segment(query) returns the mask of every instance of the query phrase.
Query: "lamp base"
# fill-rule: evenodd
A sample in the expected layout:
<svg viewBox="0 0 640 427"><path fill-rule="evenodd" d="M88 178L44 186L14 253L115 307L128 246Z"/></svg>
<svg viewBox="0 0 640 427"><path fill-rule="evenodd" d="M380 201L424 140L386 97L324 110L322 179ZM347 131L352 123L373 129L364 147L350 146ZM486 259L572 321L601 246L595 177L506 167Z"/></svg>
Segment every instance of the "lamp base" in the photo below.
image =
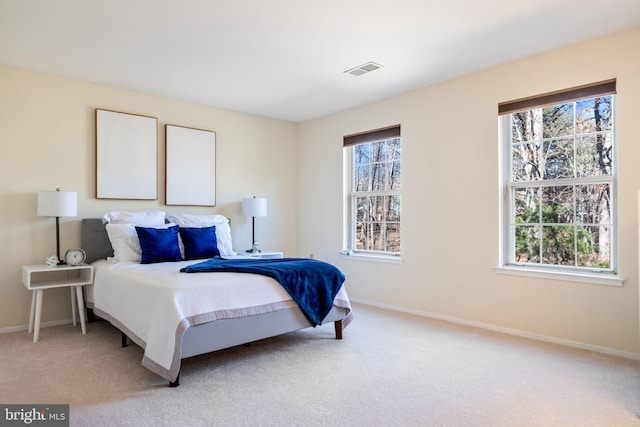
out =
<svg viewBox="0 0 640 427"><path fill-rule="evenodd" d="M246 250L246 253L259 253L262 251L256 241L251 248L251 249Z"/></svg>

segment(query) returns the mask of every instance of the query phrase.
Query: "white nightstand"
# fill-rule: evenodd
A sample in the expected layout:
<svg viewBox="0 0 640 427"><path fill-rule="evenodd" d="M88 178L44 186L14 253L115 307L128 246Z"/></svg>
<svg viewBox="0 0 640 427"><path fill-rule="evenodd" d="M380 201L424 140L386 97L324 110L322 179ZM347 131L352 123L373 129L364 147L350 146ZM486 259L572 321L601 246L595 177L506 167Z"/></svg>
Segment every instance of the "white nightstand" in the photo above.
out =
<svg viewBox="0 0 640 427"><path fill-rule="evenodd" d="M257 253L251 253L247 255L254 258L268 259L279 258L283 258L283 253L281 252L261 252Z"/></svg>
<svg viewBox="0 0 640 427"><path fill-rule="evenodd" d="M80 317L82 333L86 335L86 323L84 307L83 286L92 283L93 279L93 267L89 265L81 265L77 266L63 265L55 267L51 267L45 264L39 265L27 265L22 267L22 281L26 288L33 291L30 314L29 329L29 333L34 332L33 343L38 341L41 317L41 313L43 294L44 289L63 287L70 287L71 296L73 325L76 326L76 300Z"/></svg>

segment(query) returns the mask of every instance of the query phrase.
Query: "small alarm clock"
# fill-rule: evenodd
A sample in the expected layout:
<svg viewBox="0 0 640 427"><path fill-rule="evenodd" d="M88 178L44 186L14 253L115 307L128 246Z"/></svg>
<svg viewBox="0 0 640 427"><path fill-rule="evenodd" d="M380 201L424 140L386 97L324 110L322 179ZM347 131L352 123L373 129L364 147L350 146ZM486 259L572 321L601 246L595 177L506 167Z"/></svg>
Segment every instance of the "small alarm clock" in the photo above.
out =
<svg viewBox="0 0 640 427"><path fill-rule="evenodd" d="M80 265L84 263L86 259L86 254L83 249L79 248L73 248L66 251L65 256L65 261L68 265L75 266Z"/></svg>

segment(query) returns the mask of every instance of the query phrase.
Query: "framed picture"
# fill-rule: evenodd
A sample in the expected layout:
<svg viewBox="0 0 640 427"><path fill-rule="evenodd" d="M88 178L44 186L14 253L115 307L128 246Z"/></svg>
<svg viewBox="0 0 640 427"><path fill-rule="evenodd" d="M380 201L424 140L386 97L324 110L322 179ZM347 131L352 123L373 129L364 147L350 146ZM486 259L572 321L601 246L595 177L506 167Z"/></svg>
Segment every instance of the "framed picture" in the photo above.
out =
<svg viewBox="0 0 640 427"><path fill-rule="evenodd" d="M157 122L156 118L112 111L96 109L96 197L100 199L125 199L154 200L158 198L157 192L158 182Z"/></svg>
<svg viewBox="0 0 640 427"><path fill-rule="evenodd" d="M216 137L216 132L171 125L165 125L166 137L166 205L215 206L216 202L216 193L215 165L216 155L215 151Z"/></svg>

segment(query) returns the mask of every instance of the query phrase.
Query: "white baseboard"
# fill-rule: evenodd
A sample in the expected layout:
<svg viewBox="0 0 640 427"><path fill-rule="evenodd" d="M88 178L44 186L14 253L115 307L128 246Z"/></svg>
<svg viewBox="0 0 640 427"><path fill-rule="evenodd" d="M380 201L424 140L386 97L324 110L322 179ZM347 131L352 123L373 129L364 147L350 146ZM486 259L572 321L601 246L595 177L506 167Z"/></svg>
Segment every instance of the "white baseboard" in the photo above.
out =
<svg viewBox="0 0 640 427"><path fill-rule="evenodd" d="M62 320L51 321L45 322L41 322L40 328L43 328L63 325L72 324L72 319L64 319ZM0 328L0 334L17 332L24 331L28 330L28 325L21 325L19 326Z"/></svg>
<svg viewBox="0 0 640 427"><path fill-rule="evenodd" d="M549 336L508 328L498 326L490 324L468 320L450 316L446 316L433 313L416 310L362 299L350 297L351 301L357 303L409 314L440 320L507 334L531 339L539 341L557 344L569 347L592 351L608 355L632 360L636 361L640 361L640 354L613 349Z"/></svg>

